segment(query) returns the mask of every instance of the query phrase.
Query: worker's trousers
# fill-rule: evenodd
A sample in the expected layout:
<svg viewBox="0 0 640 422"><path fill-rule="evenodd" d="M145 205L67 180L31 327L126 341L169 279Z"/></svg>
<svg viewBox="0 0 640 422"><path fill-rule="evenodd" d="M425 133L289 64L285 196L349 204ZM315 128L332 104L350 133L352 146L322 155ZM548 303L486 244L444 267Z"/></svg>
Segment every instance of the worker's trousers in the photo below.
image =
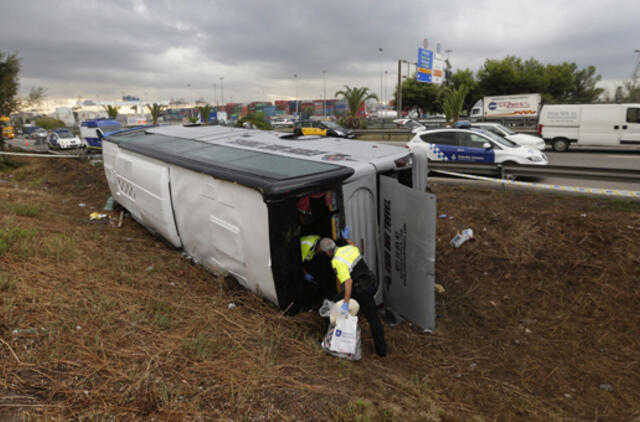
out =
<svg viewBox="0 0 640 422"><path fill-rule="evenodd" d="M360 309L366 318L368 322L374 342L376 351L379 356L384 357L387 355L387 348L384 336L384 331L383 326L377 311L374 299L374 295L376 291L376 283L368 283L368 286L362 288L358 287L360 283L353 287L351 297L357 300L360 305Z"/></svg>

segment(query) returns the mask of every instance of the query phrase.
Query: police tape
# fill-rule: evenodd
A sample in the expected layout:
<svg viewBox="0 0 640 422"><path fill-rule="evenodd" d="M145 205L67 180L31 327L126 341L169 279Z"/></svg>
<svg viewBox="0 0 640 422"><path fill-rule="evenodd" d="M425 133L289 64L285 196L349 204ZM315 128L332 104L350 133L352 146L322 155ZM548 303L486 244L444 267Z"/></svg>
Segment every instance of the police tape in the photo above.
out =
<svg viewBox="0 0 640 422"><path fill-rule="evenodd" d="M546 189L567 192L583 193L592 194L612 196L637 198L640 199L640 191L633 191L609 189L555 185L545 184L541 183L525 182L513 180L492 178L483 176L479 176L441 170L432 170L432 172L474 180L478 180L511 185L539 189Z"/></svg>

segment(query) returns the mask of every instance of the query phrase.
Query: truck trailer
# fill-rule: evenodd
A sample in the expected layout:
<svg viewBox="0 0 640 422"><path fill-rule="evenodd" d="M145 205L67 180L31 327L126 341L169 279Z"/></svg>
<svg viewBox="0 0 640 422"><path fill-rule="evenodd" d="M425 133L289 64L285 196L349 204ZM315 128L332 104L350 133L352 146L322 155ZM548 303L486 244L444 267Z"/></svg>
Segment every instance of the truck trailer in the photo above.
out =
<svg viewBox="0 0 640 422"><path fill-rule="evenodd" d="M388 145L317 136L295 136L275 132L212 126L162 126L121 132L105 136L102 143L105 174L113 197L140 223L211 271L231 274L243 286L290 313L296 313L307 301L299 238L310 233L335 239L346 224L352 228L352 239L359 247L379 286L375 301L423 328L433 330L435 325L435 299L434 294L436 197L426 192L427 160L425 155Z"/></svg>

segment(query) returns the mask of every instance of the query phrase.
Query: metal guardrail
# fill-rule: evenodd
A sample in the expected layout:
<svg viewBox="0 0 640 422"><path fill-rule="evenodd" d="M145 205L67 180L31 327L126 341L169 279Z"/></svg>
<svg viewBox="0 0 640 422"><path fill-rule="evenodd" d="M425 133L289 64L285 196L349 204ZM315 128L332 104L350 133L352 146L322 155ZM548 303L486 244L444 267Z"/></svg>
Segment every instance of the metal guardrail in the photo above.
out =
<svg viewBox="0 0 640 422"><path fill-rule="evenodd" d="M618 169L587 167L559 166L545 165L547 166L531 165L512 165L514 164L503 165L475 163L447 162L439 162L429 161L429 168L435 170L441 170L505 178L516 177L559 177L577 179L626 182L636 182L640 183L640 170L630 169Z"/></svg>

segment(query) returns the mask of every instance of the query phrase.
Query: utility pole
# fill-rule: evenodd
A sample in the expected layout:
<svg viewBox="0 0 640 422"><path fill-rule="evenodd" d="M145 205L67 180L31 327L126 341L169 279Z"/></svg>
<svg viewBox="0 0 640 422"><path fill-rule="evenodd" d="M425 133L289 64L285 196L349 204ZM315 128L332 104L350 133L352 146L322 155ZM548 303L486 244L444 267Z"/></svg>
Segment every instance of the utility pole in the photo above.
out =
<svg viewBox="0 0 640 422"><path fill-rule="evenodd" d="M323 78L323 114L326 119L326 70L322 70Z"/></svg>
<svg viewBox="0 0 640 422"><path fill-rule="evenodd" d="M402 117L401 110L402 112L402 61L400 58L398 61L397 85L397 117L400 118Z"/></svg>
<svg viewBox="0 0 640 422"><path fill-rule="evenodd" d="M635 49L634 52L638 55L637 62L636 66L633 73L631 82L631 86L635 88L638 76L638 73L640 69L640 49Z"/></svg>
<svg viewBox="0 0 640 422"><path fill-rule="evenodd" d="M382 101L383 93L382 94L383 88L383 63L382 65L383 57L383 48L379 48L380 56L380 97L379 102L381 102Z"/></svg>
<svg viewBox="0 0 640 422"><path fill-rule="evenodd" d="M298 113L298 100L297 83L297 79L298 75L296 74L293 75L294 81L295 96L296 114L296 118L299 118Z"/></svg>
<svg viewBox="0 0 640 422"><path fill-rule="evenodd" d="M224 77L220 77L221 93L221 102L223 106L224 104L224 98L223 83Z"/></svg>

